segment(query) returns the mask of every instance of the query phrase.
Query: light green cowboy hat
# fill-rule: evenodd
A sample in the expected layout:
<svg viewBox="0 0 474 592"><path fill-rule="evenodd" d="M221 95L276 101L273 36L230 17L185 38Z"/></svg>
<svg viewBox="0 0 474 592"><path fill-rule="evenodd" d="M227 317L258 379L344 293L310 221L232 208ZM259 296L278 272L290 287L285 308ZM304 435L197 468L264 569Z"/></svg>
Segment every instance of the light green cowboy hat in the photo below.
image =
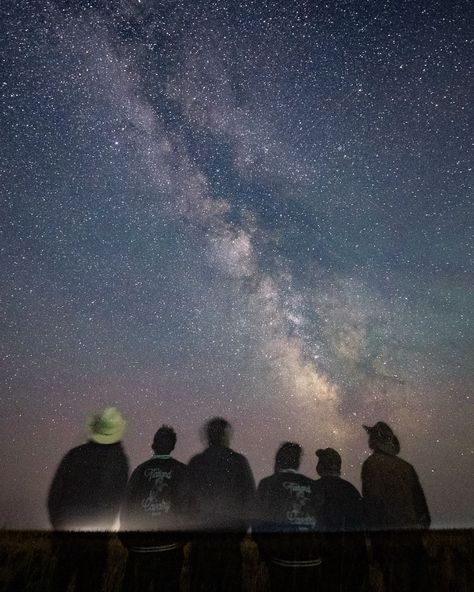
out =
<svg viewBox="0 0 474 592"><path fill-rule="evenodd" d="M119 410L115 407L106 407L106 408L90 417L87 423L87 431L89 439L100 444L112 444L118 442L122 439L125 429L127 423Z"/></svg>

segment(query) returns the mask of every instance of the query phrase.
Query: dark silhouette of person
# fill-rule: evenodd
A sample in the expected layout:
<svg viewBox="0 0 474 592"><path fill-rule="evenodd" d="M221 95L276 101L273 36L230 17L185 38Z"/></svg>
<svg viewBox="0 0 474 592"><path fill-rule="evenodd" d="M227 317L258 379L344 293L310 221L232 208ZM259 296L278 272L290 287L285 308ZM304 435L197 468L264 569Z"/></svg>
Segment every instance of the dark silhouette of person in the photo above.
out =
<svg viewBox="0 0 474 592"><path fill-rule="evenodd" d="M128 460L121 443L126 423L121 413L114 407L108 407L90 418L87 426L89 441L69 451L62 460L55 474L48 494L48 509L51 525L56 531L87 531L91 530L106 531L112 529L117 519L120 506L127 482L129 467ZM58 532L54 538L54 549L56 557L56 565L53 573L52 590L64 592L76 573L76 591L91 591L100 589L106 565L108 537L103 535L89 536L83 540L65 533Z"/></svg>
<svg viewBox="0 0 474 592"><path fill-rule="evenodd" d="M192 544L190 561L191 569L191 589L205 592L222 591L240 591L242 562L240 544L250 525L255 496L255 482L247 459L230 448L231 426L225 419L217 417L210 420L206 426L208 446L204 451L193 457L189 463L190 516L194 529L201 532L201 536L194 536Z"/></svg>
<svg viewBox="0 0 474 592"><path fill-rule="evenodd" d="M362 498L358 490L348 481L341 477L342 460L340 455L334 448L326 448L315 451L318 459L316 470L320 477L316 482L317 491L324 500L322 512L323 516L324 530L328 533L325 537L323 556L324 590L337 592L361 590L368 578L368 561L364 530L363 509Z"/></svg>
<svg viewBox="0 0 474 592"><path fill-rule="evenodd" d="M389 426L383 422L377 422L373 427L364 426L369 436L369 446L373 452L364 462L362 468L362 486L365 514L368 526L373 531L386 531L371 534L371 544L375 560L380 564L386 590L401 592L412 590L422 590L428 587L427 559L422 540L422 530L429 528L431 519L424 493L415 470L411 464L399 458L400 446L398 439ZM403 535L392 531L404 529Z"/></svg>
<svg viewBox="0 0 474 592"><path fill-rule="evenodd" d="M180 577L183 561L183 549L186 539L181 532L185 524L187 481L187 466L170 456L175 447L177 438L173 428L163 425L157 430L152 443L153 456L135 469L130 477L120 515L121 531L132 531L121 535L122 542L128 547L128 557L124 581L124 589L128 592L150 591L175 592L179 590Z"/></svg>
<svg viewBox="0 0 474 592"><path fill-rule="evenodd" d="M326 530L338 532L352 530L359 531L364 529L362 498L358 490L348 481L340 477L342 462L340 454L332 448L317 449L316 454L318 459L316 470L320 477L317 481L318 488L324 491L324 521Z"/></svg>
<svg viewBox="0 0 474 592"><path fill-rule="evenodd" d="M259 547L261 557L266 561L269 571L271 588L273 592L313 590L321 581L321 538L317 531L321 529L323 498L316 490L315 481L298 472L302 453L301 445L291 442L284 442L277 451L275 462L274 473L260 482L257 490L258 506L258 516L254 526L254 537Z"/></svg>

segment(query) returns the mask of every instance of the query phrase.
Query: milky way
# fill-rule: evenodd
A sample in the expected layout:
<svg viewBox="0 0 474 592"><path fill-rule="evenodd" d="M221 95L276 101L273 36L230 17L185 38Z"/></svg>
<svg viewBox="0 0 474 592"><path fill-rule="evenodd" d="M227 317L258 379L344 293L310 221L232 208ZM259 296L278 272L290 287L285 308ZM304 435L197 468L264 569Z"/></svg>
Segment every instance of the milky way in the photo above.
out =
<svg viewBox="0 0 474 592"><path fill-rule="evenodd" d="M205 419L220 413L235 425L235 447L247 455L258 479L271 472L276 446L285 439L300 441L305 450L304 472L314 476L314 449L333 445L341 451L346 476L359 486L360 464L369 452L361 424L387 420L400 436L403 456L416 465L437 525L473 525L473 475L471 334L472 236L472 40L467 2L267 2L123 0L119 2L6 2L2 7L1 148L1 231L2 413L0 421L4 484L0 505L6 526L46 526L45 497L53 471L66 450L83 441L85 415L105 404L117 404L130 421L125 443L133 466L147 457L153 432L162 422L174 425L178 433L177 457L186 461L200 446L199 429Z"/></svg>

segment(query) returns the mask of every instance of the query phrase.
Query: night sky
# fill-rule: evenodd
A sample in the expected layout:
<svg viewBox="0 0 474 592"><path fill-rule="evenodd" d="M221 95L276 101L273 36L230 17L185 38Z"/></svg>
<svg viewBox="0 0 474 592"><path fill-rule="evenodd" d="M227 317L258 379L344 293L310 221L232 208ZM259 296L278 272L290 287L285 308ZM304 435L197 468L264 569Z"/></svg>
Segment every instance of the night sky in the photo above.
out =
<svg viewBox="0 0 474 592"><path fill-rule="evenodd" d="M315 477L315 449L332 445L342 453L344 475L360 488L360 467L369 452L362 423L390 422L401 441L401 456L414 464L427 495L435 526L474 526L472 366L472 182L473 62L472 7L468 1L402 0L267 1L135 0L1 2L0 283L1 316L0 527L47 527L45 503L49 483L64 452L85 440L85 416L105 405L117 404L130 422L124 442L132 467L149 457L152 435L163 422L174 426L179 436L175 456L185 462L201 448L200 429L206 418L223 414L234 426L233 447L247 455L258 480L272 472L276 446L288 438L304 445L303 472Z"/></svg>

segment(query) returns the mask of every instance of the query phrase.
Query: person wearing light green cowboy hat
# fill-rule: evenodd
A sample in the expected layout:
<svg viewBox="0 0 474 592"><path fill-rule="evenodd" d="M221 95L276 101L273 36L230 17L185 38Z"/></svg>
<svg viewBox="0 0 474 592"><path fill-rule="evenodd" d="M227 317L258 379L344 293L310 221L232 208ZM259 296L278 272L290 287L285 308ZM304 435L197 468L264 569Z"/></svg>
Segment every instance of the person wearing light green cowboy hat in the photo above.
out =
<svg viewBox="0 0 474 592"><path fill-rule="evenodd" d="M95 414L88 419L87 426L87 432L90 440L97 443L106 445L115 443L121 440L125 431L127 423L120 412L116 407L106 407L103 411Z"/></svg>
<svg viewBox="0 0 474 592"><path fill-rule="evenodd" d="M48 497L48 510L51 526L57 531L111 531L115 526L128 479L129 463L121 442L127 423L117 408L110 406L91 416L87 421L86 428L88 441L68 451L59 465L52 482ZM101 589L107 564L108 549L106 536L92 539L65 539L57 535L54 543L56 562L50 589L54 592L64 592L75 577L75 592L88 592Z"/></svg>

